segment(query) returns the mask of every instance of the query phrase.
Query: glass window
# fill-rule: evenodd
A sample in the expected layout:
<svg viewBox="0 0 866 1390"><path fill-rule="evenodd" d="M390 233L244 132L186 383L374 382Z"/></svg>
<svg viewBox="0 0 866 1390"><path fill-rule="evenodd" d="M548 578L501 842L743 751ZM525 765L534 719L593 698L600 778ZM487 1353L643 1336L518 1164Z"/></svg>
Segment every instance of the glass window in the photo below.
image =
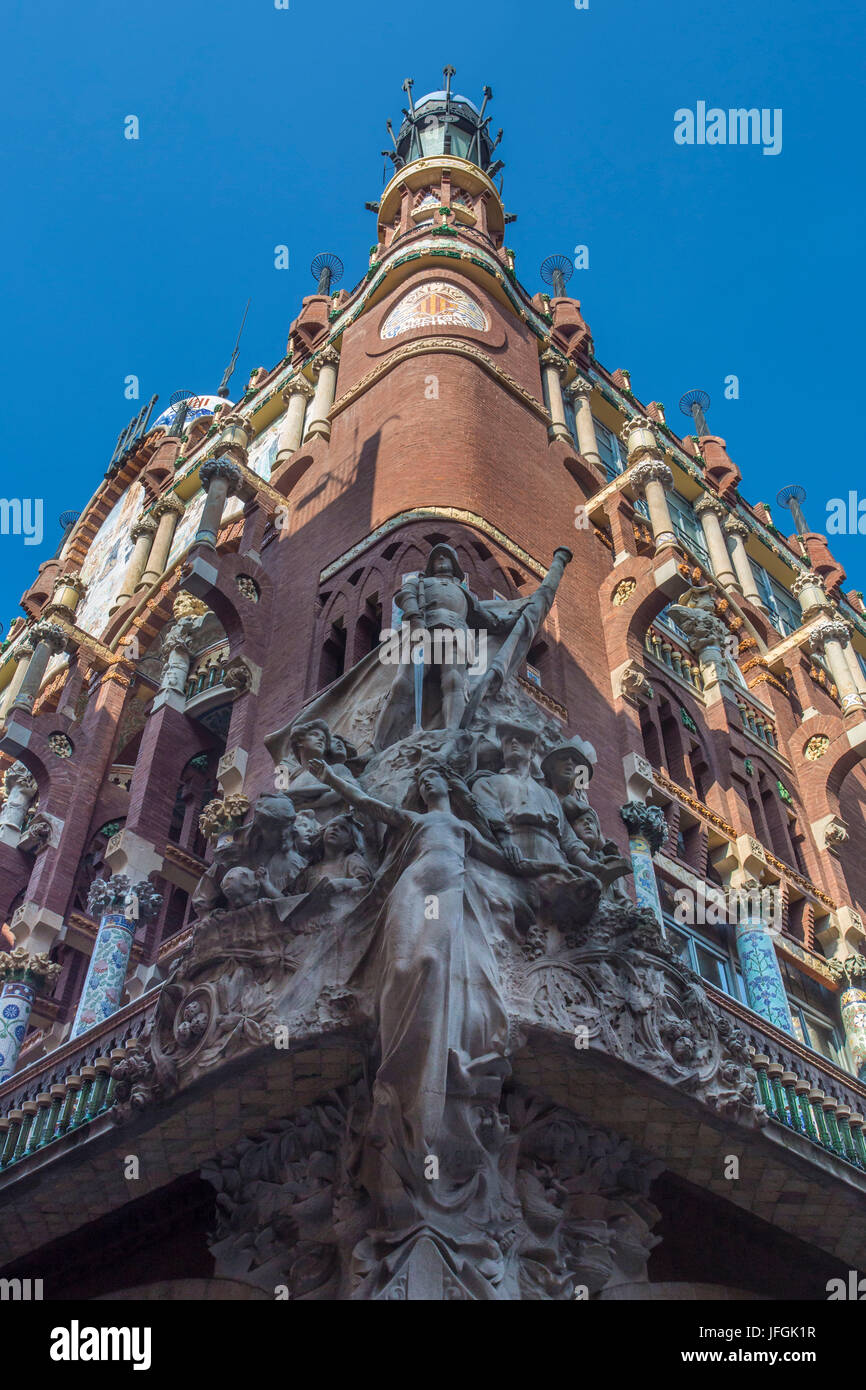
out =
<svg viewBox="0 0 866 1390"><path fill-rule="evenodd" d="M786 636L798 629L803 622L799 605L792 595L759 564L752 559L751 562L760 593L775 626Z"/></svg>
<svg viewBox="0 0 866 1390"><path fill-rule="evenodd" d="M705 568L711 569L710 561L703 530L690 502L674 489L669 489L666 494L675 532L679 538L701 561Z"/></svg>
<svg viewBox="0 0 866 1390"><path fill-rule="evenodd" d="M744 983L739 969L723 947L724 933L722 928L717 929L720 946L716 946L694 928L673 922L665 915L663 928L665 937L676 951L681 961L710 984L747 1005ZM714 928L708 927L707 931L712 933Z"/></svg>

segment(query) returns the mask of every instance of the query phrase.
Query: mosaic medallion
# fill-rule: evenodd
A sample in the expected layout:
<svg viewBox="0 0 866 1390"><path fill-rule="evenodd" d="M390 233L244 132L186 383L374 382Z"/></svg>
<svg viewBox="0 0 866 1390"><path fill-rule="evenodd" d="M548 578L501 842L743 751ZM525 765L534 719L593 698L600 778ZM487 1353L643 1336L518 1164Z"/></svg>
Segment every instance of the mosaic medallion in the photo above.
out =
<svg viewBox="0 0 866 1390"><path fill-rule="evenodd" d="M461 289L447 282L428 282L411 290L391 311L381 329L381 338L385 340L395 338L404 332L419 328L437 326L465 327L484 332L488 329L487 319L478 304Z"/></svg>

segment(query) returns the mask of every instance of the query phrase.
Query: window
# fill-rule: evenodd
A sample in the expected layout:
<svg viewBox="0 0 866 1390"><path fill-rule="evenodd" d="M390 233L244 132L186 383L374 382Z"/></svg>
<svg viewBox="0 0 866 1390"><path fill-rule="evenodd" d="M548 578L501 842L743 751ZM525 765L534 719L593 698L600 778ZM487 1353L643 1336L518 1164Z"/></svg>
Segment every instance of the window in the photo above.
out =
<svg viewBox="0 0 866 1390"><path fill-rule="evenodd" d="M853 1072L853 1068L841 1030L834 1022L837 996L819 982L797 969L785 959L780 959L780 967L791 1013L795 1036L804 1044L844 1069Z"/></svg>
<svg viewBox="0 0 866 1390"><path fill-rule="evenodd" d="M706 569L712 570L703 530L690 502L674 489L669 489L666 494L675 532L684 545L696 555Z"/></svg>
<svg viewBox="0 0 866 1390"><path fill-rule="evenodd" d="M665 937L683 962L710 984L748 1006L744 983L739 967L735 963L725 940L724 930L706 926L699 933L694 927L677 924L665 914L663 928Z"/></svg>
<svg viewBox="0 0 866 1390"><path fill-rule="evenodd" d="M798 629L803 622L799 605L790 593L761 566L756 561L750 560L761 597L775 626L786 636Z"/></svg>

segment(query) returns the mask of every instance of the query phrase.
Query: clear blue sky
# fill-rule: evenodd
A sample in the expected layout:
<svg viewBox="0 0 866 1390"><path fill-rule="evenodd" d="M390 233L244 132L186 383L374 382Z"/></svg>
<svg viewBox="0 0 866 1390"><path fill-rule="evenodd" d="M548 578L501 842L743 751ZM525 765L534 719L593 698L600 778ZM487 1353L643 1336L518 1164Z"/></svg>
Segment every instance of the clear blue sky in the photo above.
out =
<svg viewBox="0 0 866 1390"><path fill-rule="evenodd" d="M8 627L38 563L55 550L60 510L83 507L102 477L118 433L138 407L123 398L125 376L140 377L142 401L158 391L161 410L173 390L216 391L247 296L252 303L233 388L239 394L251 368L279 360L302 295L313 291L309 260L324 248L342 256L348 288L365 272L375 219L364 207L382 187L386 116L399 122L403 77L414 76L416 96L440 86L443 63L456 66L455 89L477 100L484 82L493 86L493 130L504 125L505 197L519 220L508 232L522 282L534 292L544 255L588 244L591 266L572 280L605 365L628 367L638 396L663 400L675 429L685 424L675 408L683 390L699 384L714 398L708 420L742 470L746 497L773 502L781 484L802 481L812 527L823 530L827 500L866 483L861 456L863 291L854 235L863 209L862 20L853 5L752 0L700 6L693 0L593 0L581 11L569 0L534 4L368 6L293 0L285 11L266 0L142 0L138 3L5 0L3 81L0 85L5 206L0 232L4 275L2 497L44 497L47 533L41 548L0 536L0 616ZM700 102L719 107L783 108L783 148L775 158L754 147L675 145L674 111ZM865 536L831 541L854 587L866 587ZM275 270L273 247L284 242L290 249L290 270ZM141 139L124 140L124 117L139 116ZM740 400L723 399L724 377L739 376Z"/></svg>

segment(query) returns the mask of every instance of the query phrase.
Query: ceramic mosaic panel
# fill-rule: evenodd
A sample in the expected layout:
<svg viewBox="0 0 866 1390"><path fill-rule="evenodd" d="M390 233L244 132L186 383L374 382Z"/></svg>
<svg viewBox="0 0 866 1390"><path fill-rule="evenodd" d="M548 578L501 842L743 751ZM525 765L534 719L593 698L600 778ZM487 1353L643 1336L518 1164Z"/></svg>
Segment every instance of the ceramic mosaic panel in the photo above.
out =
<svg viewBox="0 0 866 1390"><path fill-rule="evenodd" d="M98 636L107 623L110 609L116 595L134 547L134 542L130 536L130 529L142 511L145 496L144 489L140 483L134 483L121 496L101 526L89 548L81 569L81 577L89 586L77 610L76 621L81 627Z"/></svg>
<svg viewBox="0 0 866 1390"><path fill-rule="evenodd" d="M488 328L487 320L479 305L463 290L447 282L435 281L416 287L401 299L388 316L381 329L381 338L385 340L395 338L404 332L419 328L435 326L467 327L483 332Z"/></svg>

